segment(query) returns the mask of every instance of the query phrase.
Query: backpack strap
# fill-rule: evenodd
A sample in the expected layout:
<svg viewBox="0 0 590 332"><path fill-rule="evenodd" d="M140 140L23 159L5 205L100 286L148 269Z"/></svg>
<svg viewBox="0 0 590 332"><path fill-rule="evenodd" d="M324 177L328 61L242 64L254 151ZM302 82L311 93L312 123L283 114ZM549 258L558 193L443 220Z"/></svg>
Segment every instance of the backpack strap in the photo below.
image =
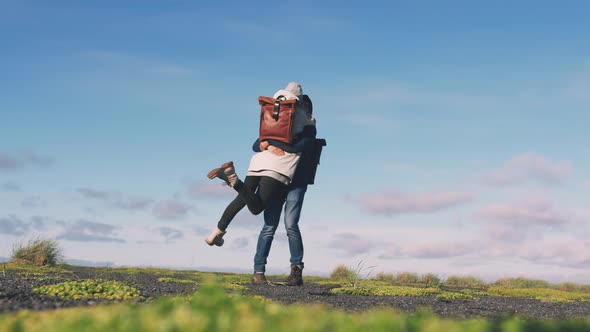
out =
<svg viewBox="0 0 590 332"><path fill-rule="evenodd" d="M274 111L272 116L275 121L278 121L280 108L280 101L282 100L286 100L286 97L282 95L281 95L277 97L274 103Z"/></svg>

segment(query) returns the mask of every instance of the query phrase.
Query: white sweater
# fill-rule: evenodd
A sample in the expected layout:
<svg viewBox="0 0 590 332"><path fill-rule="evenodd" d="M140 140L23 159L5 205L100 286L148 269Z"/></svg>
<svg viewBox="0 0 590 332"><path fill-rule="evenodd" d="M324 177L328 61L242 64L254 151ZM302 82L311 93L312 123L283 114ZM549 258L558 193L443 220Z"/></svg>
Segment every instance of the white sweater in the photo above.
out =
<svg viewBox="0 0 590 332"><path fill-rule="evenodd" d="M278 180L287 185L290 184L293 177L299 161L301 153L287 153L286 151L284 156L277 156L273 154L268 150L267 150L254 154L251 159L247 174L247 176L269 176Z"/></svg>

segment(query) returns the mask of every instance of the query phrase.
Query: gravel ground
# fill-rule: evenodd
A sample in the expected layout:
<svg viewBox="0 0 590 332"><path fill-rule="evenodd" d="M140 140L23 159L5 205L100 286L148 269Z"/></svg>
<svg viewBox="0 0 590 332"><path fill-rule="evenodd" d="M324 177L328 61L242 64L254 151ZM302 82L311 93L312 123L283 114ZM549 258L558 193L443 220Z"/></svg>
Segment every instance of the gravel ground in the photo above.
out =
<svg viewBox="0 0 590 332"><path fill-rule="evenodd" d="M297 303L318 303L348 311L359 311L381 307L394 308L401 311L412 312L423 307L429 307L438 315L456 318L470 318L474 317L499 318L515 314L526 318L539 319L551 318L562 319L581 317L590 317L590 302L566 303L548 303L526 298L510 298L483 296L478 300L439 300L434 296L409 297L334 295L329 291L339 285L320 285L308 283L300 287L290 286L275 283L267 285L247 285L249 294L262 296L272 300L288 304ZM192 294L197 286L190 284L157 282L160 276L146 273L137 273L101 272L95 268L71 267L72 273L62 274L47 274L55 279L46 281L28 280L22 272L9 270L0 272L0 313L13 312L24 309L43 310L75 306L85 306L118 301L96 300L67 300L31 293L34 287L61 282L67 280L78 280L99 278L123 282L138 289L143 297L137 302L144 302L157 297L169 295ZM180 273L169 277L181 279L188 278Z"/></svg>
<svg viewBox="0 0 590 332"><path fill-rule="evenodd" d="M287 304L298 303L319 303L349 311L358 311L382 307L394 308L406 312L413 312L423 307L430 307L433 312L441 316L457 318L474 318L478 317L493 318L500 318L512 315L516 315L532 319L545 319L550 318L563 319L583 317L590 318L590 302L562 303L549 303L527 298L482 296L477 300L438 300L435 295L415 297L385 296L360 296L339 294L335 295L330 293L330 289L339 286L335 285L327 285L305 284L300 287L276 285L249 285L250 293Z"/></svg>
<svg viewBox="0 0 590 332"><path fill-rule="evenodd" d="M94 305L102 303L114 303L119 301L99 300L95 299L69 300L32 293L33 288L45 285L54 284L69 280L100 279L123 282L136 288L141 293L141 298L135 301L144 302L152 298L169 295L190 294L194 292L195 284L171 283L165 283L156 281L160 276L143 273L136 273L132 274L111 272L107 273L97 271L93 268L75 267L70 270L74 273L58 274L50 273L46 276L57 278L49 281L27 280L25 275L21 272L9 270L0 272L0 313L17 311L22 309L43 310L61 308L65 307ZM180 279L186 279L181 275L171 276Z"/></svg>

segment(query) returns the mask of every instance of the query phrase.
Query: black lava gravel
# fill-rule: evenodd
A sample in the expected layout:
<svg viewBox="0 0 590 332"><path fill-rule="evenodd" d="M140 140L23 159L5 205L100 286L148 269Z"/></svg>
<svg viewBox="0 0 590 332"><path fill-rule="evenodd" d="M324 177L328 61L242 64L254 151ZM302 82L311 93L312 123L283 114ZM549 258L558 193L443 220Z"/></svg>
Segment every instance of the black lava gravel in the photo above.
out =
<svg viewBox="0 0 590 332"><path fill-rule="evenodd" d="M72 273L61 274L57 273L49 273L44 275L53 279L45 281L40 281L28 278L26 272L9 270L0 272L0 313L17 311L22 309L43 310L61 308L65 307L94 305L102 303L113 303L120 302L115 300L89 299L72 300L53 297L32 293L33 288L45 285L54 284L69 280L100 279L122 282L136 288L142 296L135 302L144 302L161 296L170 295L192 294L196 288L196 284L158 282L157 280L160 276L143 273L134 273L102 272L93 268L73 267L69 269ZM186 279L185 275L171 276L180 279Z"/></svg>
<svg viewBox="0 0 590 332"><path fill-rule="evenodd" d="M249 285L250 294L262 296L269 299L288 304L299 303L318 303L348 311L358 311L383 307L393 308L406 312L414 312L421 308L428 307L435 313L441 316L456 318L501 318L516 315L530 319L566 319L583 317L590 318L590 302L556 303L550 303L528 298L482 296L477 300L438 300L435 295L417 297L411 296L362 296L338 294L331 294L330 289L339 285L327 285L305 284L299 287L295 286L284 286L280 284L272 284L268 285Z"/></svg>
<svg viewBox="0 0 590 332"><path fill-rule="evenodd" d="M333 294L329 291L340 285L322 285L307 283L302 286L285 286L279 282L267 285L247 285L248 294L262 296L271 300L287 304L300 303L316 303L348 311L359 311L383 307L392 308L406 312L414 312L421 308L427 307L440 316L459 318L501 318L513 315L534 319L565 319L581 317L590 317L590 302L560 303L549 303L527 298L511 298L483 296L476 300L440 300L433 296L407 297L385 296L361 296ZM135 301L144 302L161 296L191 294L198 288L195 284L175 283L164 283L157 280L161 276L147 273L124 273L113 271L106 272L96 268L70 267L71 273L59 274L46 274L53 279L42 281L31 279L22 271L0 271L0 313L13 312L24 309L43 310L75 306L87 306L118 301L96 300L67 300L32 293L33 288L44 285L53 284L67 280L101 279L123 282L138 289L142 297ZM187 279L186 275L180 274L165 276L180 279Z"/></svg>

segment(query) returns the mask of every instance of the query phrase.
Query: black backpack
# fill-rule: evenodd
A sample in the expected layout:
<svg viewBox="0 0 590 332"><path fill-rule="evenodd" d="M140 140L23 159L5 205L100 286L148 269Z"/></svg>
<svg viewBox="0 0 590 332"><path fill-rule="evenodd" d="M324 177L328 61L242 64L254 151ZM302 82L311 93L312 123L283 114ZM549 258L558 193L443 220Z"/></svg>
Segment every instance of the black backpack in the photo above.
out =
<svg viewBox="0 0 590 332"><path fill-rule="evenodd" d="M323 147L327 145L326 140L324 139L315 139L314 146L313 150L308 159L309 163L309 169L310 171L308 175L308 184L314 184L316 172L317 172L317 167L320 163L320 158Z"/></svg>

